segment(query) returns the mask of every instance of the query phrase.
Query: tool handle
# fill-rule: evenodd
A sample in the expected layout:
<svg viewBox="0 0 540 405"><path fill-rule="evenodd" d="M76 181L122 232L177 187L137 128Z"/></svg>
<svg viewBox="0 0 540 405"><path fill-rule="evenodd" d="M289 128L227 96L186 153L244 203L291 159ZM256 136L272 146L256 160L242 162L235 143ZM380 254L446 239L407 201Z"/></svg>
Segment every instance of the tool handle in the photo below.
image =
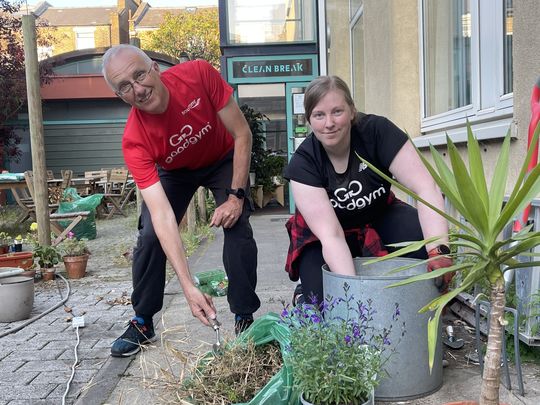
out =
<svg viewBox="0 0 540 405"><path fill-rule="evenodd" d="M454 337L454 333L453 328L451 325L449 325L446 327L446 331L447 335L451 338Z"/></svg>
<svg viewBox="0 0 540 405"><path fill-rule="evenodd" d="M212 319L210 318L208 319L213 329L217 331L221 325L217 318Z"/></svg>

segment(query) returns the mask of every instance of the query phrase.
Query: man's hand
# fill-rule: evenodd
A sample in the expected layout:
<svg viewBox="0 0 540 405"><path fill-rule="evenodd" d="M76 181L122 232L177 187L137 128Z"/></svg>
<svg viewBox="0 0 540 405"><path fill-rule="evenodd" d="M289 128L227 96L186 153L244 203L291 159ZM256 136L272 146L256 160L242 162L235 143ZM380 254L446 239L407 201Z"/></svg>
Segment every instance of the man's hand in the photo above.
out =
<svg viewBox="0 0 540 405"><path fill-rule="evenodd" d="M210 225L211 226L217 226L215 227L223 226L223 228L229 228L233 227L239 218L242 213L243 206L244 200L236 197L237 196L229 196L228 200L226 201L215 209Z"/></svg>
<svg viewBox="0 0 540 405"><path fill-rule="evenodd" d="M427 268L428 272L443 268L449 267L453 265L453 261L451 257L445 255L449 253L449 248L444 245L440 245L435 248L431 249L428 253L429 259L434 258L427 263ZM435 285L439 290L443 294L448 292L448 287L455 274L454 272L450 272L438 277L434 279Z"/></svg>
<svg viewBox="0 0 540 405"><path fill-rule="evenodd" d="M194 317L198 318L204 325L210 326L208 319L216 319L216 310L214 306L213 302L210 296L201 292L198 288L193 285L183 290L189 306Z"/></svg>

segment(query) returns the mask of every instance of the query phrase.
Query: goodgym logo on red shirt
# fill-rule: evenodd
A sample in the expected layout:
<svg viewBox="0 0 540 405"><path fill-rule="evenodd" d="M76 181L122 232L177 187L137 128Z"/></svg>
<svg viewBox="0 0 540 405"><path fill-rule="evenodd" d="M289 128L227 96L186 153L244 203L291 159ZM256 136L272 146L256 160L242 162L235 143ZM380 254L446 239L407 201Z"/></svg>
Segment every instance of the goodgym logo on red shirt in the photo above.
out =
<svg viewBox="0 0 540 405"><path fill-rule="evenodd" d="M178 134L174 134L169 137L169 142L170 146L174 148L166 158L165 161L167 164L171 164L174 158L179 155L184 151L191 145L197 144L202 138L205 135L212 131L212 126L208 121L205 126L201 129L197 131L193 129L192 125L184 125Z"/></svg>
<svg viewBox="0 0 540 405"><path fill-rule="evenodd" d="M182 115L184 115L188 113L189 111L198 106L200 102L200 98L196 98L198 99L195 99L190 103L186 109L182 111Z"/></svg>

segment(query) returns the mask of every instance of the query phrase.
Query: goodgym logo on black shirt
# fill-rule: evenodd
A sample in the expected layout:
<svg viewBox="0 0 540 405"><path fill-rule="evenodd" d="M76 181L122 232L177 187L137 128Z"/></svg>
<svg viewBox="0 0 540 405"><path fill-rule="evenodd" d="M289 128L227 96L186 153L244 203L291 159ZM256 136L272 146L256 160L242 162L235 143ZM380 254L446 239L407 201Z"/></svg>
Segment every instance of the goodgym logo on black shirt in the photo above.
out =
<svg viewBox="0 0 540 405"><path fill-rule="evenodd" d="M378 198L385 194L385 190L382 185L378 188L366 194L362 195L363 186L359 180L353 180L348 183L347 187L343 187L337 188L334 192L334 197L329 199L334 209L348 210L350 211L364 208L370 205Z"/></svg>

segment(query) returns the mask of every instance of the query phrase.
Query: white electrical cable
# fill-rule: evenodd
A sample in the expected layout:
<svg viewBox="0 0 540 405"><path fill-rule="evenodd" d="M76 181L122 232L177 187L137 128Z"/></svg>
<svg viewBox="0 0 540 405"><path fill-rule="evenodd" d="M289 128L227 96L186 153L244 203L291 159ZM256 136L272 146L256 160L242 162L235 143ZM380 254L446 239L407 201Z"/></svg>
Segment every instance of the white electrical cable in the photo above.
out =
<svg viewBox="0 0 540 405"><path fill-rule="evenodd" d="M57 276L61 278L66 284L67 292L66 297L62 299L59 303L50 308L46 310L42 313L34 317L29 319L20 325L14 328L1 333L0 334L0 338L1 338L10 334L17 332L30 324L63 305L67 302L70 294L70 285L68 281L61 275L57 274ZM62 296L61 292L60 294L61 298Z"/></svg>
<svg viewBox="0 0 540 405"><path fill-rule="evenodd" d="M74 377L75 372L75 368L78 362L78 355L77 350L80 342L79 329L78 325L75 329L77 338L77 342L74 349L75 359L75 360L72 366L72 372L70 377L67 383L66 389L62 398L62 405L65 405L65 400L70 388L70 385Z"/></svg>
<svg viewBox="0 0 540 405"><path fill-rule="evenodd" d="M62 299L60 302L46 310L42 313L34 317L29 319L20 325L14 328L0 334L0 338L16 332L20 330L51 312L58 308L66 303L69 298L71 291L70 285L67 279L59 274L57 274L66 284L67 293L65 299L62 295L59 287L58 289L59 293ZM77 342L74 349L75 360L72 366L72 372L70 377L67 383L66 389L62 398L62 405L65 405L65 400L70 388L71 383L74 377L75 372L75 368L78 362L78 355L77 350L80 342L79 327L78 325L75 329L76 332Z"/></svg>

